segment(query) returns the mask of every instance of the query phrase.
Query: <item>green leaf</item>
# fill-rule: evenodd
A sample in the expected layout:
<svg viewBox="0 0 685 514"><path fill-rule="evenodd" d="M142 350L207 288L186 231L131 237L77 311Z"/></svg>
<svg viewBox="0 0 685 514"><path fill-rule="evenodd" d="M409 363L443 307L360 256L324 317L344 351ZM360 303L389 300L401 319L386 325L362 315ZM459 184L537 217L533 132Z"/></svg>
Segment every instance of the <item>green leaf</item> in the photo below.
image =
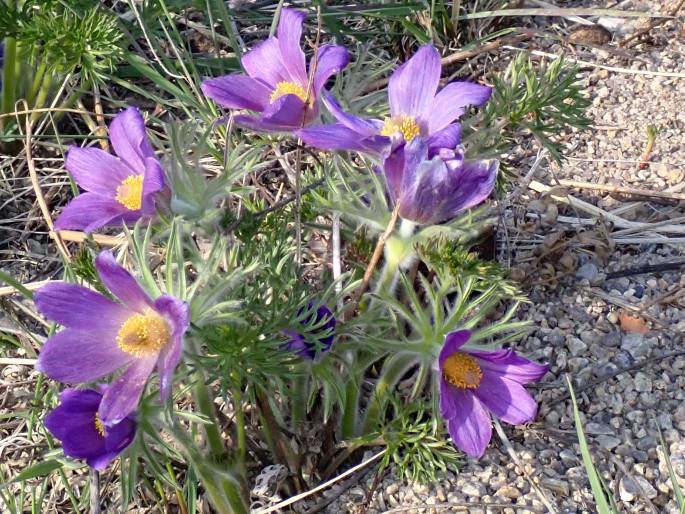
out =
<svg viewBox="0 0 685 514"><path fill-rule="evenodd" d="M36 464L25 469L8 482L0 484L0 488L4 488L14 483L30 479L47 475L53 471L63 467L63 462L56 459L51 459L49 460L43 461Z"/></svg>
<svg viewBox="0 0 685 514"><path fill-rule="evenodd" d="M567 374L566 378L573 405L574 419L582 457L584 466L586 470L596 504L598 514L617 514L617 512L611 508L602 482L593 463L582 425L575 395L570 379Z"/></svg>
<svg viewBox="0 0 685 514"><path fill-rule="evenodd" d="M21 294L26 298L33 301L33 293L18 281L13 278L8 274L4 272L0 271L0 280L8 284L13 287Z"/></svg>

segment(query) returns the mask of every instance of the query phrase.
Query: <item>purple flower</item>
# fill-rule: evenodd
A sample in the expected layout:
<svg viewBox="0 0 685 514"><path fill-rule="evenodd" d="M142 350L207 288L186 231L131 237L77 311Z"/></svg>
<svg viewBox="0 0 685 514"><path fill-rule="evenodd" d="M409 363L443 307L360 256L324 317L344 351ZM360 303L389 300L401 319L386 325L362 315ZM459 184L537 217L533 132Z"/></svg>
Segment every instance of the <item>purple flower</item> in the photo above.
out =
<svg viewBox="0 0 685 514"><path fill-rule="evenodd" d="M55 437L62 441L64 454L70 457L78 459L85 459L90 466L98 470L103 470L126 448L131 444L134 439L136 430L136 423L133 415L128 415L117 423L105 426L99 417L98 410L103 399L102 390L106 395L107 388L102 386L101 391L90 389L83 390L73 389L65 389L60 396L60 405L49 413L43 423Z"/></svg>
<svg viewBox="0 0 685 514"><path fill-rule="evenodd" d="M438 224L453 218L460 212L480 204L491 194L496 181L498 166L497 160L464 161L464 149L459 144L459 125L452 125L449 131L445 130L440 136L432 138L440 143L434 147L429 146L429 141L417 138L407 144L402 144L391 153L384 163L383 169L389 194L393 203L401 202L399 213L401 217L419 224Z"/></svg>
<svg viewBox="0 0 685 514"><path fill-rule="evenodd" d="M326 105L339 123L309 127L298 132L298 136L311 145L326 150L352 150L383 153L403 142L410 142L419 136L426 138L440 137L441 132L450 130L450 124L464 113L468 105L480 106L488 100L492 92L492 88L468 82L451 82L438 92L441 70L440 54L431 44L420 47L416 54L394 72L390 79L388 88L390 116L383 121L374 119L366 120L344 112L332 96L326 95ZM430 147L435 145L429 140Z"/></svg>
<svg viewBox="0 0 685 514"><path fill-rule="evenodd" d="M347 65L349 58L347 51L342 46L324 45L319 48L313 81L308 95L309 82L304 52L300 46L300 42L305 14L286 7L281 13L276 37L270 37L242 57L242 65L248 75L236 73L203 81L202 91L220 105L233 109L246 109L258 112L260 116L241 115L233 117L237 124L258 131L267 132L294 131L312 122L318 111L318 97L328 79Z"/></svg>
<svg viewBox="0 0 685 514"><path fill-rule="evenodd" d="M471 336L470 330L452 332L447 337L438 358L440 393L440 409L442 417L447 421L449 432L456 446L472 457L481 458L491 438L490 412L505 422L516 425L525 423L535 418L538 405L522 385L540 380L548 370L550 366L537 364L518 355L512 349L503 349L492 352L461 350Z"/></svg>
<svg viewBox="0 0 685 514"><path fill-rule="evenodd" d="M171 296L163 295L153 301L129 272L119 265L109 251L102 251L96 259L96 267L103 284L119 299L121 304L82 286L60 282L51 283L41 288L35 295L36 306L45 317L67 327L46 341L39 356L36 368L55 380L67 383L81 383L93 381L121 369L125 368L105 393L98 412L101 421L108 427L118 423L135 410L148 378L156 365L160 379L161 399L168 398L174 370L181 357L183 336L189 325L189 309L186 303Z"/></svg>
<svg viewBox="0 0 685 514"><path fill-rule="evenodd" d="M149 217L155 215L155 194L164 188L164 172L147 139L143 117L136 108L130 107L116 116L109 126L110 142L117 156L96 148L70 147L66 160L66 167L78 185L86 191L75 198L64 209L55 223L55 229L74 229L89 232L105 226L133 223L142 217Z"/></svg>
<svg viewBox="0 0 685 514"><path fill-rule="evenodd" d="M289 329L282 331L290 338L285 347L300 356L308 359L313 360L320 354L324 354L331 350L334 338L334 331L336 324L336 320L329 308L324 305L319 306L314 313L314 302L309 302L306 307L301 307L298 311L298 318L305 314L308 314L301 321L302 326L311 328L302 333Z"/></svg>

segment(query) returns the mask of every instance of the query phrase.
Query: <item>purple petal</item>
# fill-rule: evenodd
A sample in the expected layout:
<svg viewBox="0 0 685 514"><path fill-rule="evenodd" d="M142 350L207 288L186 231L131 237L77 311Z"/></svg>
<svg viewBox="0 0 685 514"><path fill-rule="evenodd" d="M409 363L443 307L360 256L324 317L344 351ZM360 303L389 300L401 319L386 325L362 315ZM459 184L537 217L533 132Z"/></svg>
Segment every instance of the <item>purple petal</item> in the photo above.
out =
<svg viewBox="0 0 685 514"><path fill-rule="evenodd" d="M323 92L323 99L326 106L333 116L343 125L359 134L360 136L367 137L379 135L382 124L382 122L375 120L367 120L348 113L343 110L334 96L327 91ZM389 143L391 138L385 138Z"/></svg>
<svg viewBox="0 0 685 514"><path fill-rule="evenodd" d="M145 169L145 159L151 157L156 157L147 138L144 119L136 107L130 107L117 115L111 123L109 128L110 142L117 156L138 174L142 174Z"/></svg>
<svg viewBox="0 0 685 514"><path fill-rule="evenodd" d="M490 86L485 86L469 82L452 82L443 88L435 97L430 108L430 112L427 120L429 125L428 129L431 134L440 130L464 114L466 107L470 105L479 106L485 103L491 96L493 90Z"/></svg>
<svg viewBox="0 0 685 514"><path fill-rule="evenodd" d="M479 385L473 392L477 397L492 413L503 421L516 425L525 423L534 419L537 412L537 403L521 384L501 377L494 372L483 369L483 376Z"/></svg>
<svg viewBox="0 0 685 514"><path fill-rule="evenodd" d="M258 132L287 132L294 131L301 128L306 121L302 118L306 116L305 109L305 105L300 98L290 93L279 98L265 110L261 117L244 116L242 115L234 117L234 121L240 126L254 130Z"/></svg>
<svg viewBox="0 0 685 514"><path fill-rule="evenodd" d="M481 352L469 351L468 353L479 359L479 363L482 369L490 371L503 377L521 384L525 384L538 381L546 374L549 369L549 365L538 364L516 354L510 347L509 349L503 349L493 352Z"/></svg>
<svg viewBox="0 0 685 514"><path fill-rule="evenodd" d="M442 220L448 219L462 211L478 205L487 199L492 192L495 186L499 164L497 160L483 160L479 161L466 161L457 176L450 178L450 182L453 187L454 193L450 200L444 207L445 213Z"/></svg>
<svg viewBox="0 0 685 514"><path fill-rule="evenodd" d="M137 424L135 420L130 416L128 416L119 423L115 425L106 428L105 441L106 448L109 453L119 454L134 441Z"/></svg>
<svg viewBox="0 0 685 514"><path fill-rule="evenodd" d="M451 333L446 336L445 341L439 355L438 361L441 370L446 359L455 353L468 342L471 336L471 332L468 330L460 330Z"/></svg>
<svg viewBox="0 0 685 514"><path fill-rule="evenodd" d="M308 145L324 150L343 150L381 153L389 144L389 138L381 136L366 137L339 123L336 124L313 126L297 131L296 135L302 139Z"/></svg>
<svg viewBox="0 0 685 514"><path fill-rule="evenodd" d="M102 398L101 394L94 390L87 389L83 390L66 388L60 396L60 404L45 417L43 422L47 429L58 439L63 440L72 428L74 426L81 426L94 422L95 414Z"/></svg>
<svg viewBox="0 0 685 514"><path fill-rule="evenodd" d="M385 160L383 166L383 170L386 181L386 186L392 203L395 204L402 193L402 187L406 165L406 158L405 151L406 145L402 145L391 152L389 156Z"/></svg>
<svg viewBox="0 0 685 514"><path fill-rule="evenodd" d="M275 37L271 37L258 45L252 50L244 54L241 60L242 65L250 77L261 81L274 89L278 82L285 81L289 81L289 75L285 68L278 41Z"/></svg>
<svg viewBox="0 0 685 514"><path fill-rule="evenodd" d="M110 387L105 394L99 409L99 416L105 427L119 423L136 409L145 386L157 360L157 354L133 360L127 369Z"/></svg>
<svg viewBox="0 0 685 514"><path fill-rule="evenodd" d="M441 66L439 53L432 45L428 44L421 47L410 59L394 72L389 81L388 90L391 116L411 116L423 120L429 113L440 80Z"/></svg>
<svg viewBox="0 0 685 514"><path fill-rule="evenodd" d="M349 64L349 55L346 49L341 46L327 44L320 47L317 58L317 64L313 84L314 93L317 94L321 91L330 77L339 72Z"/></svg>
<svg viewBox="0 0 685 514"><path fill-rule="evenodd" d="M35 293L34 301L40 312L49 319L67 327L89 330L96 324L98 328L117 331L131 314L129 310L99 293L78 285L61 282L53 282L42 287Z"/></svg>
<svg viewBox="0 0 685 514"><path fill-rule="evenodd" d="M66 169L70 172L77 184L83 189L114 199L117 189L126 178L135 174L134 170L109 153L97 148L82 148L75 146L71 146L68 151L65 164ZM142 172L142 168L137 171Z"/></svg>
<svg viewBox="0 0 685 514"><path fill-rule="evenodd" d="M146 166L142 192L141 214L145 216L152 216L155 214L156 194L164 188L165 183L164 172L159 161L155 158L147 158L145 161Z"/></svg>
<svg viewBox="0 0 685 514"><path fill-rule="evenodd" d="M64 454L70 457L89 460L94 458L96 459L106 452L105 439L97 430L95 423L95 412L93 412L88 423L81 425L72 425L67 433L61 438Z"/></svg>
<svg viewBox="0 0 685 514"><path fill-rule="evenodd" d="M201 88L204 94L220 105L224 107L235 109L247 109L262 112L269 104L271 90L260 81L244 75L235 73L212 79L208 79L202 82Z"/></svg>
<svg viewBox="0 0 685 514"><path fill-rule="evenodd" d="M448 430L456 446L470 456L479 459L484 453L491 439L492 429L490 416L480 402L470 391L464 390L445 384L445 388L441 388L441 413L448 422Z"/></svg>
<svg viewBox="0 0 685 514"><path fill-rule="evenodd" d="M96 268L103 283L113 294L132 310L142 313L149 307L154 307L154 303L143 289L135 278L125 269L117 263L113 255L109 250L105 250L98 255L95 262Z"/></svg>
<svg viewBox="0 0 685 514"><path fill-rule="evenodd" d="M174 371L181 357L182 349L183 337L190 323L190 316L189 307L187 303L171 296L162 296L155 300L155 310L163 316L172 327L171 337L171 341L161 350L158 361L158 371L160 378L160 394L162 399L166 399L170 394Z"/></svg>
<svg viewBox="0 0 685 514"><path fill-rule="evenodd" d="M90 232L108 225L118 225L122 222L133 222L132 216L140 217L139 211L130 211L113 198L106 197L95 193L87 192L76 197L63 209L54 225L56 230L72 229Z"/></svg>
<svg viewBox="0 0 685 514"><path fill-rule="evenodd" d="M431 158L435 155L434 150L442 148L454 149L458 146L461 140L461 126L458 124L451 124L436 132L431 134L426 140L426 144L429 149L428 157Z"/></svg>
<svg viewBox="0 0 685 514"><path fill-rule="evenodd" d="M288 75L288 80L297 84L303 85L308 83L305 61L305 56L300 44L302 33L302 27L306 17L305 13L294 10L295 9L284 8L281 12L277 30L277 39L285 70Z"/></svg>
<svg viewBox="0 0 685 514"><path fill-rule="evenodd" d="M89 330L80 330L68 328L50 337L43 346L39 355L35 368L51 378L64 383L83 383L93 381L111 373L131 360L131 355L120 350L116 343L116 332L111 330L103 329L98 326L97 320L93 320L93 327Z"/></svg>

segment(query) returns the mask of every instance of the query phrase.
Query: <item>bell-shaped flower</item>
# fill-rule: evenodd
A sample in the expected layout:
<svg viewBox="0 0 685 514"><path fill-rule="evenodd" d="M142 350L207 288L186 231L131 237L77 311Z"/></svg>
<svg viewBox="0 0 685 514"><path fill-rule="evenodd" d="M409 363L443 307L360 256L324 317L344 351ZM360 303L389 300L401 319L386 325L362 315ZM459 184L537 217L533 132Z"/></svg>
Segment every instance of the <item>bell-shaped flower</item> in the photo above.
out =
<svg viewBox="0 0 685 514"><path fill-rule="evenodd" d="M425 141L421 138L417 138L396 148L384 162L383 169L390 198L393 203L400 202L399 214L403 218L422 225L442 223L455 217L458 213L482 203L493 191L496 181L498 166L498 160L482 160L468 161L464 160L464 149L458 145L459 139L458 125L452 125L450 131L445 131L439 136ZM437 141L441 141L435 146L429 146Z"/></svg>
<svg viewBox="0 0 685 514"><path fill-rule="evenodd" d="M88 389L65 389L60 396L60 404L45 417L44 424L53 435L62 442L64 454L72 458L83 459L92 467L98 470L103 470L134 441L136 430L136 422L132 413L128 415L116 423L105 426L99 417L98 411L108 387L104 386L100 390Z"/></svg>
<svg viewBox="0 0 685 514"><path fill-rule="evenodd" d="M327 107L338 123L308 127L296 133L305 143L318 148L328 150L353 150L385 154L401 143L409 143L420 136L426 139L439 135L445 130L450 130L450 124L463 115L469 105L480 106L488 100L493 88L469 82L451 82L438 91L441 72L440 54L431 44L423 46L405 63L391 75L388 86L390 116L384 119L364 119L344 112L334 98L328 94L325 98Z"/></svg>
<svg viewBox="0 0 685 514"><path fill-rule="evenodd" d="M334 331L336 324L336 320L328 306L322 305L314 310L315 306L313 302L309 302L306 307L301 307L298 311L298 317L304 316L300 321L301 325L306 328L300 331L289 329L282 331L290 338L285 345L286 348L300 356L311 360L330 351L334 340Z"/></svg>
<svg viewBox="0 0 685 514"><path fill-rule="evenodd" d="M143 217L152 217L155 213L155 196L165 187L164 172L147 139L144 121L137 108L131 107L116 115L109 127L109 138L116 156L97 148L84 148L73 146L69 148L65 165L80 188L86 191L75 198L64 208L55 223L55 229L74 229L90 232L105 226L131 224Z"/></svg>
<svg viewBox="0 0 685 514"><path fill-rule="evenodd" d="M38 309L45 317L67 327L48 339L41 350L36 368L51 378L69 384L90 382L123 369L105 393L98 411L99 418L104 425L111 426L118 423L135 410L148 379L156 365L160 380L160 392L163 400L169 396L174 370L181 357L183 337L189 325L189 309L186 303L172 296L164 295L153 301L132 275L117 263L110 251L104 251L96 258L96 268L102 282L120 303L80 285L58 282L48 284L37 291L34 298Z"/></svg>
<svg viewBox="0 0 685 514"><path fill-rule="evenodd" d="M502 349L492 352L466 350L462 348L470 338L471 334L467 329L449 334L439 355L436 370L439 374L440 404L441 415L447 422L448 430L456 446L472 457L480 458L491 440L491 413L506 423L518 425L534 420L537 412L537 404L523 386L540 380L548 370L549 366L535 363L518 355L512 349Z"/></svg>
<svg viewBox="0 0 685 514"><path fill-rule="evenodd" d="M276 37L270 37L242 56L241 63L247 74L235 73L204 81L201 86L204 94L222 106L233 109L245 109L257 112L260 116L239 115L234 117L234 121L241 126L262 132L292 132L312 122L318 111L318 98L328 79L346 66L350 57L344 47L329 44L320 46L318 52L313 79L310 86L305 57L300 42L305 13L286 8L281 11Z"/></svg>

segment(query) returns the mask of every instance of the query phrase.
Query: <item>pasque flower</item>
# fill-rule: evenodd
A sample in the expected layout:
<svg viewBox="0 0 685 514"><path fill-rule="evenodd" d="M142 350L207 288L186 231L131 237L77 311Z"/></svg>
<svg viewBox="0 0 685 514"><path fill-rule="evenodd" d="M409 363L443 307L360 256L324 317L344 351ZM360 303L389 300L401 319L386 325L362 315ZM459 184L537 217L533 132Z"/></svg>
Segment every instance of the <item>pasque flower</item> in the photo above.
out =
<svg viewBox="0 0 685 514"><path fill-rule="evenodd" d="M116 156L97 148L69 147L65 166L76 182L85 192L73 199L62 212L55 223L55 229L75 229L90 232L104 226L133 223L142 217L155 215L155 196L164 186L164 172L148 141L142 116L136 108L131 107L117 115L111 123L109 129L110 141Z"/></svg>
<svg viewBox="0 0 685 514"><path fill-rule="evenodd" d="M328 108L339 123L308 127L299 131L297 135L307 143L318 148L332 150L353 150L384 153L402 142L410 142L420 136L428 139L429 146L436 146L438 142L431 139L440 137L442 131L450 130L450 124L462 115L469 105L480 106L488 100L492 92L490 87L468 82L451 82L438 92L441 70L440 54L431 44L423 46L405 63L396 70L390 78L388 88L390 115L384 120L372 119L366 120L344 112L332 96L327 95L325 99Z"/></svg>
<svg viewBox="0 0 685 514"><path fill-rule="evenodd" d="M521 424L530 421L537 415L537 404L523 386L528 383L539 381L550 368L546 365L537 364L518 355L512 349L503 349L492 352L466 350L462 348L470 338L471 334L467 329L449 334L439 355L437 366L439 374L440 402L440 413L447 422L449 432L455 445L470 456L478 458L482 456L491 438L492 430L490 412L506 423Z"/></svg>
<svg viewBox="0 0 685 514"><path fill-rule="evenodd" d="M60 404L45 417L44 424L52 434L62 442L64 454L75 459L85 459L90 466L98 470L103 470L122 452L131 444L135 437L136 427L136 421L131 413L118 422L107 426L100 419L97 413L107 389L105 385L98 390L90 389L65 389L60 396Z"/></svg>
<svg viewBox="0 0 685 514"><path fill-rule="evenodd" d="M437 224L455 217L458 213L481 203L491 194L496 182L498 164L497 160L482 160L468 161L464 160L464 149L459 144L459 125L452 125L449 131L445 130L439 137L440 142L437 147L431 147L428 140L417 138L408 143L403 143L392 152L384 162L383 169L390 198L393 203L400 202L399 214L403 218L419 224Z"/></svg>
<svg viewBox="0 0 685 514"><path fill-rule="evenodd" d="M36 292L34 299L39 311L47 318L67 327L45 341L35 368L56 380L69 384L91 382L125 367L104 394L98 413L101 422L108 427L118 423L135 410L148 378L156 366L159 374L162 399L168 397L174 370L181 357L183 336L189 325L189 309L187 303L166 294L153 301L129 272L119 265L109 251L104 251L96 258L96 268L102 282L121 303L79 285L60 282L50 283Z"/></svg>
<svg viewBox="0 0 685 514"><path fill-rule="evenodd" d="M319 306L314 310L315 306L313 302L309 302L306 307L301 307L298 311L298 317L305 315L301 322L302 326L310 328L302 331L287 329L282 331L290 338L285 347L302 357L314 360L318 355L327 353L332 346L334 338L334 331L336 324L336 320L329 308L324 305Z"/></svg>
<svg viewBox="0 0 685 514"><path fill-rule="evenodd" d="M248 75L237 73L203 81L202 90L207 96L224 107L235 109L245 109L258 112L260 116L239 115L234 117L236 124L258 131L294 131L312 122L318 111L318 98L328 79L347 65L349 58L347 51L341 46L323 45L319 48L314 76L310 87L305 58L300 42L305 14L288 8L281 11L276 37L270 37L243 56L241 62Z"/></svg>

